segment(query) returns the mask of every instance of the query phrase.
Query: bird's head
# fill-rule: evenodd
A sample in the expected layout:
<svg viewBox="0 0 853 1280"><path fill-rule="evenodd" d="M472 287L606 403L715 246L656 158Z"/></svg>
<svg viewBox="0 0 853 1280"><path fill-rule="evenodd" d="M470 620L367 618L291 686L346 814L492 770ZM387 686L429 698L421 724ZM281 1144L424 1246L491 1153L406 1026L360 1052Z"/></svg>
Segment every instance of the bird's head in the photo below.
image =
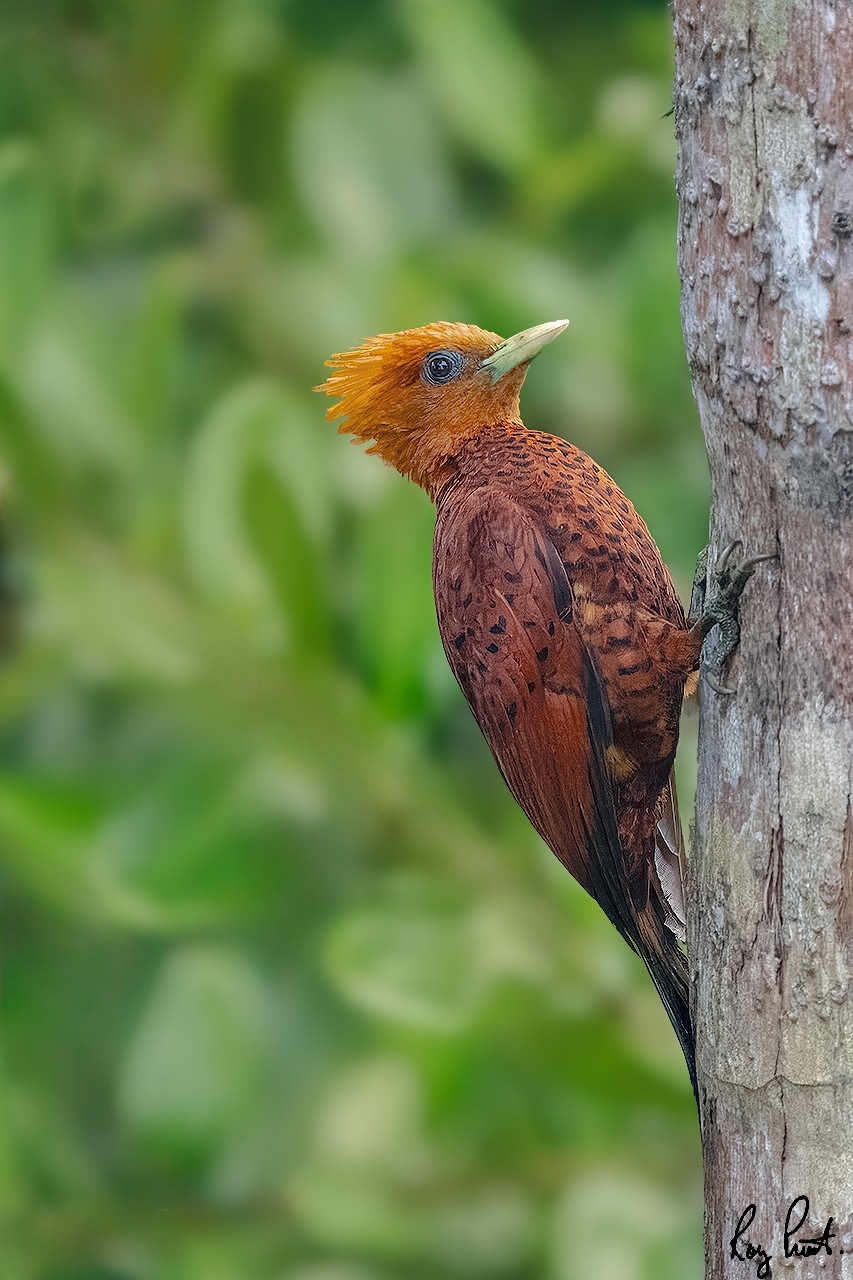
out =
<svg viewBox="0 0 853 1280"><path fill-rule="evenodd" d="M504 341L499 336L470 325L441 322L406 331L376 336L326 362L333 370L324 384L316 389L341 401L328 409L328 419L344 418L338 431L351 434L359 441L374 441L370 449L435 496L449 464L464 443L486 427L519 423L519 394L530 360L566 327L569 321L559 320L528 329Z"/></svg>

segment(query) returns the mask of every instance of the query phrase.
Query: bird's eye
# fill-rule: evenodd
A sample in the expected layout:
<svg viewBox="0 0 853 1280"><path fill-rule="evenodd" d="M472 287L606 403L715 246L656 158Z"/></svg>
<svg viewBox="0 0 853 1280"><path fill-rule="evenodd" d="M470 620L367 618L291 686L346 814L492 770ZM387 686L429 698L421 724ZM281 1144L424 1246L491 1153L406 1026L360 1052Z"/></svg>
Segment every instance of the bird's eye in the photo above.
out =
<svg viewBox="0 0 853 1280"><path fill-rule="evenodd" d="M445 384L455 379L462 371L464 367L464 360L460 353L450 350L442 350L430 354L425 358L422 369L424 380L431 384L438 385Z"/></svg>

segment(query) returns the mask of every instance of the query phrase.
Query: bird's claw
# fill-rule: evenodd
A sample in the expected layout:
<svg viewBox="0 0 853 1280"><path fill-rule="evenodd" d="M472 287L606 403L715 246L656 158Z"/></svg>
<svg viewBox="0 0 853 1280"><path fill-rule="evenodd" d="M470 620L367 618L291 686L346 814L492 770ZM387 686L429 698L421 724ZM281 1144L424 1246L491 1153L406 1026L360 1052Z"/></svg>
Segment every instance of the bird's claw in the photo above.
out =
<svg viewBox="0 0 853 1280"><path fill-rule="evenodd" d="M722 550L712 575L713 589L710 599L706 599L707 585L707 568L705 583L699 586L698 582L701 560L697 567L693 599L701 601L701 611L694 627L704 639L715 627L718 634L708 653L703 651L701 669L710 688L720 695L731 696L737 691L721 683L723 668L740 640L739 603L743 590L759 564L778 558L777 553L766 553L748 557L737 563L731 563L735 550L742 545L739 540L734 540Z"/></svg>
<svg viewBox="0 0 853 1280"><path fill-rule="evenodd" d="M703 663L702 670L708 684L714 691L720 695L730 696L736 694L736 689L725 686L721 683L715 669L709 663Z"/></svg>
<svg viewBox="0 0 853 1280"><path fill-rule="evenodd" d="M761 554L749 557L743 560L732 573L732 580L736 583L742 579L742 584L738 591L738 596L756 568L758 564L778 558L778 552ZM742 546L741 540L734 540L725 547L721 553L714 572L714 577L722 589L722 579L729 577L729 563L736 548Z"/></svg>

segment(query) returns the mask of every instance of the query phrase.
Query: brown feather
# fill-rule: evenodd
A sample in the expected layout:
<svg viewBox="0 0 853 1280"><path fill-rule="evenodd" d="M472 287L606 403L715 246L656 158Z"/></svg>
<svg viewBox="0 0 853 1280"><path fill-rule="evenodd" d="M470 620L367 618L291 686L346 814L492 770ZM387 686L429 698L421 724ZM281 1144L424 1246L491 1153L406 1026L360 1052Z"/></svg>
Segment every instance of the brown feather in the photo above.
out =
<svg viewBox="0 0 853 1280"><path fill-rule="evenodd" d="M643 956L677 1031L693 1078L692 1043L685 962L672 933L663 928L672 913L666 906L666 891L649 894L650 880L659 888L654 862L647 862L644 877L627 877L607 756L613 745L611 717L597 662L586 646L574 618L573 593L561 559L532 517L498 489L462 486L440 507L434 546L434 585L439 627L447 658L509 787L543 839L600 906L625 939Z"/></svg>
<svg viewBox="0 0 853 1280"><path fill-rule="evenodd" d="M563 439L526 429L519 418L518 399L527 365L512 367L495 382L484 362L500 344L498 336L468 326L440 324L376 338L329 362L334 370L321 390L344 399L328 415L346 418L341 426L425 488L437 503L433 588L446 655L509 787L545 841L644 959L675 1027L695 1086L686 961L676 939L683 937L682 841L672 772L684 685L698 666L700 641L689 628L672 582L644 522L611 478L589 457ZM431 386L423 371L427 354L448 347L462 355L460 375L447 386Z"/></svg>

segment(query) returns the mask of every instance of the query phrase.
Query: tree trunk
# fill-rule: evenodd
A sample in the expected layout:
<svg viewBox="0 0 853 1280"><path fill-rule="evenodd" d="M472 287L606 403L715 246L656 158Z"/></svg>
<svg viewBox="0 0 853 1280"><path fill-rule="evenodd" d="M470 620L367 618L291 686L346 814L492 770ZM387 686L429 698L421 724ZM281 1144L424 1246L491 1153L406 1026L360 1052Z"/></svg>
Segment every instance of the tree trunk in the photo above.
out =
<svg viewBox="0 0 853 1280"><path fill-rule="evenodd" d="M715 695L703 681L696 836L691 868L690 955L695 984L698 1072L706 1189L706 1277L853 1276L853 660L853 3L838 0L676 0L676 117L678 138L679 246L684 334L713 480L713 547L739 537L748 553L778 552L779 560L760 567L743 597L741 646L726 675L735 695ZM788 1207L801 1196L809 1197L804 1223L785 1240ZM809 1258L793 1251L807 1237L820 1237L831 1215L827 1245ZM800 1199L788 1219L793 1227L806 1207Z"/></svg>

